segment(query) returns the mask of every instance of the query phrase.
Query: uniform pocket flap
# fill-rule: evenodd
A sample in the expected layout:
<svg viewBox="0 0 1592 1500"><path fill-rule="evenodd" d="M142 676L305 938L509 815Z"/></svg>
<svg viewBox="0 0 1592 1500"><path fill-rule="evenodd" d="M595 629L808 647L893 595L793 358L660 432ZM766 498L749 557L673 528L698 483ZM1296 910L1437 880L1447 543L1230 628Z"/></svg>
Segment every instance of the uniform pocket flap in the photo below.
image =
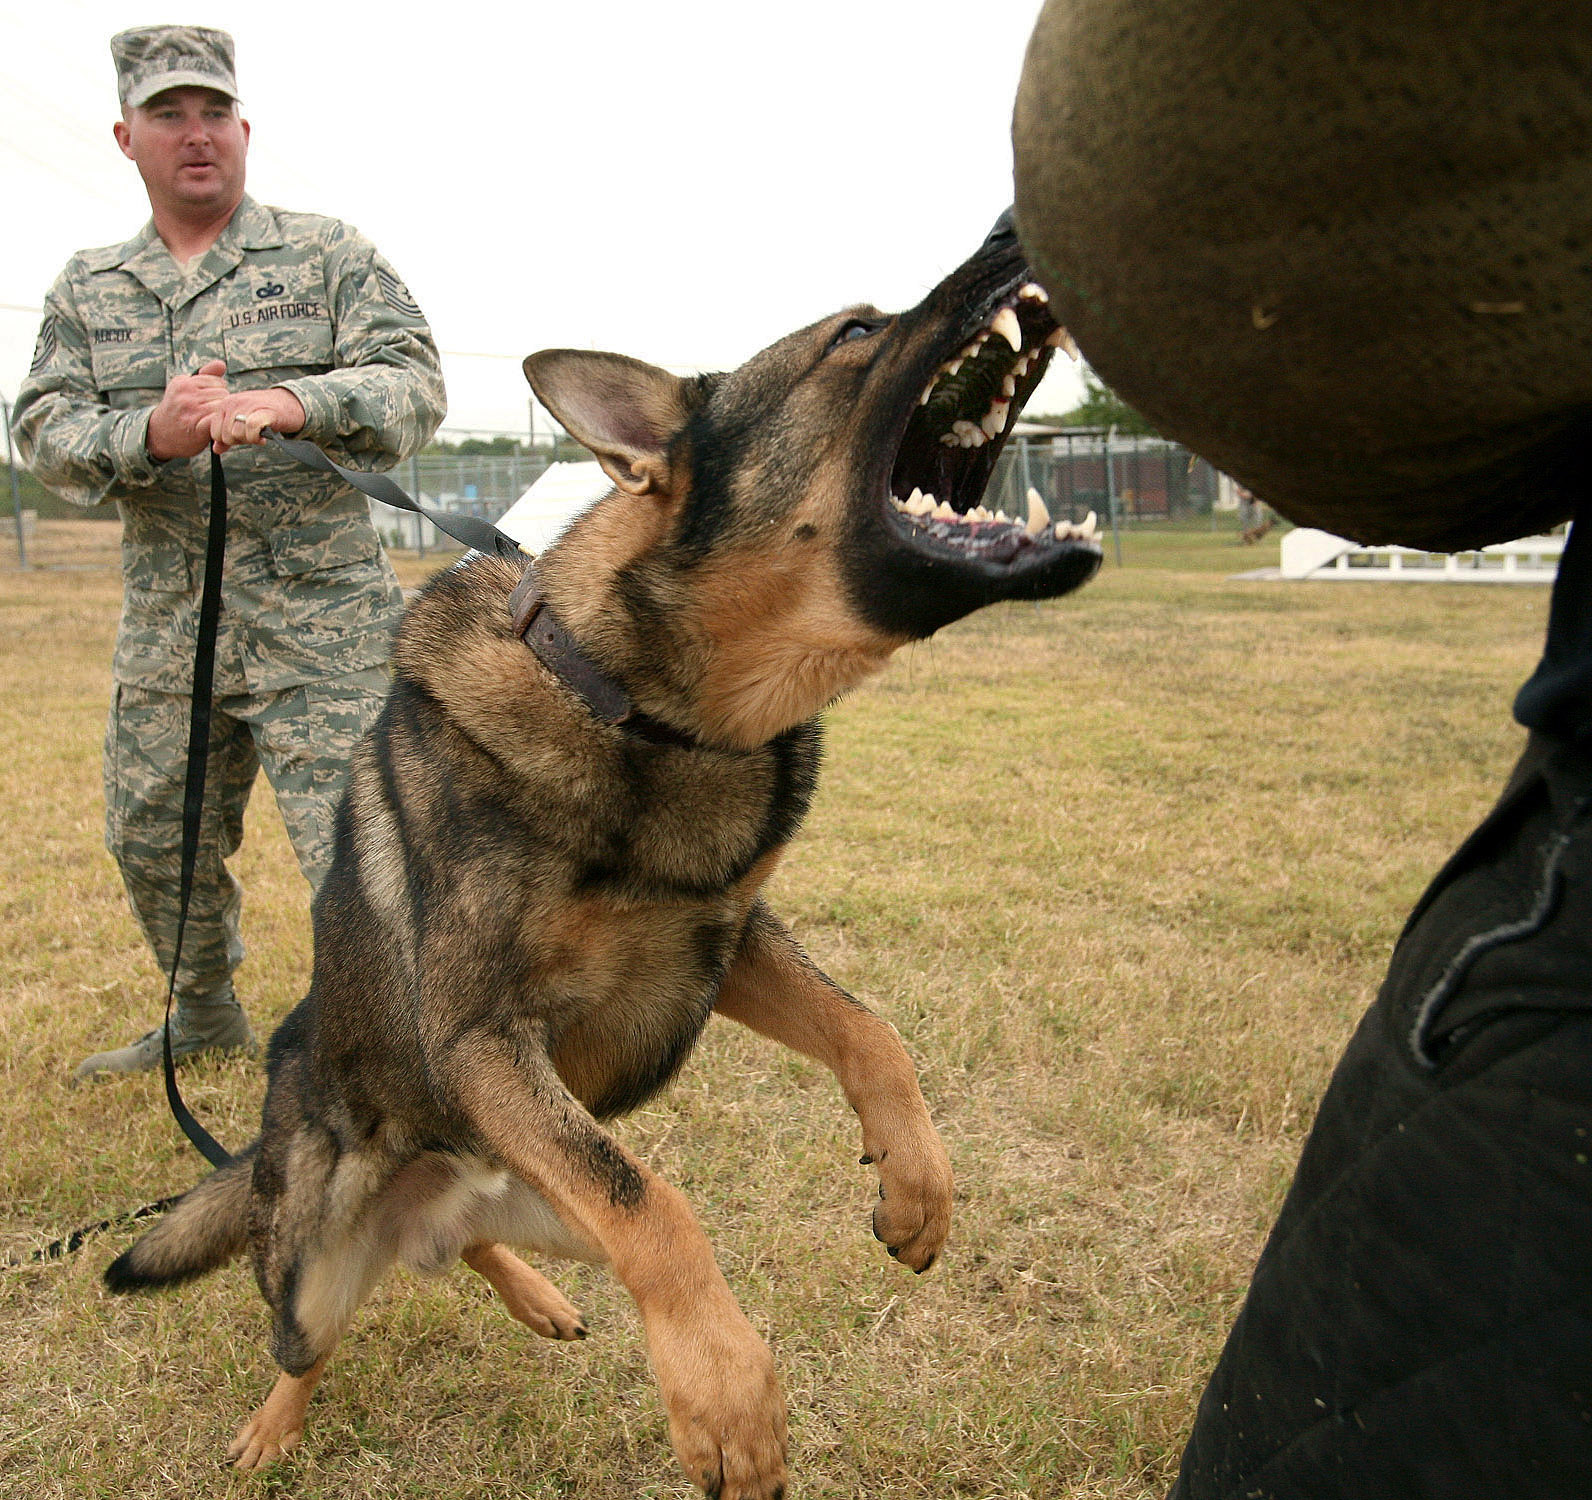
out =
<svg viewBox="0 0 1592 1500"><path fill-rule="evenodd" d="M229 376L260 370L306 374L323 373L334 365L334 341L331 325L324 315L306 312L298 316L279 316L256 322L240 323L222 330L225 359ZM286 315L318 305L293 303L284 305L278 310ZM278 311L275 307L248 310L255 316Z"/></svg>
<svg viewBox="0 0 1592 1500"><path fill-rule="evenodd" d="M112 337L115 341L93 343L91 351L93 376L97 390L107 393L124 390L159 391L167 385L164 342L151 342L146 339L119 339L122 329L95 329L91 336L97 340Z"/></svg>

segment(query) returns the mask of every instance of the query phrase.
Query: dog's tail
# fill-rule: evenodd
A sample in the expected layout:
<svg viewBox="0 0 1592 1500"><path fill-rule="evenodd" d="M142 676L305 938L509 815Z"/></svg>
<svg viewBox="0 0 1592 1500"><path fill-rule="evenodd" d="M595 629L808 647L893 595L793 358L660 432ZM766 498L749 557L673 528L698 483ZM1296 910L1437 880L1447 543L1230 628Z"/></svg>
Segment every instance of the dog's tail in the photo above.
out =
<svg viewBox="0 0 1592 1500"><path fill-rule="evenodd" d="M252 1168L260 1143L256 1141L177 1200L163 1218L106 1269L103 1280L112 1292L122 1293L178 1284L217 1268L240 1254L247 1247Z"/></svg>

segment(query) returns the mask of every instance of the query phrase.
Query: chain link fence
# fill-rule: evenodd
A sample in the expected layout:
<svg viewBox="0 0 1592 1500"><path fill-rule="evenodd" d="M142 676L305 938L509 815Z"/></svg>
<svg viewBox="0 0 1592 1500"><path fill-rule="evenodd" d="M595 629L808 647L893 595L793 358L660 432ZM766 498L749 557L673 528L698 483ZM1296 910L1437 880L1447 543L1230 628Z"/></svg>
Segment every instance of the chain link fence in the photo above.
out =
<svg viewBox="0 0 1592 1500"><path fill-rule="evenodd" d="M1092 509L1104 526L1113 520L1123 526L1209 517L1220 504L1221 476L1211 465L1182 446L1160 438L1107 436L1093 433L1065 433L1054 438L1011 440L998 461L983 504L1018 518L1025 514L1027 488L1036 488L1055 520L1081 521Z"/></svg>
<svg viewBox="0 0 1592 1500"><path fill-rule="evenodd" d="M1065 433L1057 437L1013 439L1002 452L986 492L985 505L1021 519L1026 513L1026 490L1036 488L1055 520L1082 521L1092 509L1104 528L1114 520L1118 526L1207 518L1219 504L1221 485L1217 470L1182 446L1156 437L1108 437L1097 433ZM495 522L555 460L552 449L538 449L513 455L424 454L399 466L392 476L427 508L472 515ZM413 550L450 549L458 545L417 516L373 504L374 523L388 545Z"/></svg>

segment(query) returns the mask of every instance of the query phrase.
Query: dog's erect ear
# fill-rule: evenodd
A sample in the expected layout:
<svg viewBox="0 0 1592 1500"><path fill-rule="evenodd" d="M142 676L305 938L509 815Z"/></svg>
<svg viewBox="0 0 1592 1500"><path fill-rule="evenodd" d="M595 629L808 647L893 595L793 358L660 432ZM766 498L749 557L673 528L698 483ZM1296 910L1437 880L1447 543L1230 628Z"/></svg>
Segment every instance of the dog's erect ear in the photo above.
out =
<svg viewBox="0 0 1592 1500"><path fill-rule="evenodd" d="M525 358L523 369L537 397L575 439L592 451L616 486L630 494L667 496L670 486L667 446L687 420L686 382L656 366L616 354L562 349L540 351Z"/></svg>

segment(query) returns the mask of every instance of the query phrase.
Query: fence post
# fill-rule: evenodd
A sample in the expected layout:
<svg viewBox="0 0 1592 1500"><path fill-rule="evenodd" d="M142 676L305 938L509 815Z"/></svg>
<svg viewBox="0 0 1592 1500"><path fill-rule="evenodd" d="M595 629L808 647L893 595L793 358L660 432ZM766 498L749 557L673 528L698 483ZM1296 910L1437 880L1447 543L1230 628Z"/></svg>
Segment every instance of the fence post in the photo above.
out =
<svg viewBox="0 0 1592 1500"><path fill-rule="evenodd" d="M412 497L417 503L422 503L421 499L418 454L414 454L410 460L410 484ZM416 516L416 528L417 552L422 559L425 554L425 517Z"/></svg>
<svg viewBox="0 0 1592 1500"><path fill-rule="evenodd" d="M1116 564L1120 567L1122 563L1122 551L1113 455L1112 451L1117 429L1115 423L1109 427L1105 442L1105 467L1108 514L1113 538Z"/></svg>
<svg viewBox="0 0 1592 1500"><path fill-rule="evenodd" d="M5 427L8 469L20 567L25 570L28 566L26 551L25 531L16 462L10 427L11 413L10 401L0 394L0 419Z"/></svg>

